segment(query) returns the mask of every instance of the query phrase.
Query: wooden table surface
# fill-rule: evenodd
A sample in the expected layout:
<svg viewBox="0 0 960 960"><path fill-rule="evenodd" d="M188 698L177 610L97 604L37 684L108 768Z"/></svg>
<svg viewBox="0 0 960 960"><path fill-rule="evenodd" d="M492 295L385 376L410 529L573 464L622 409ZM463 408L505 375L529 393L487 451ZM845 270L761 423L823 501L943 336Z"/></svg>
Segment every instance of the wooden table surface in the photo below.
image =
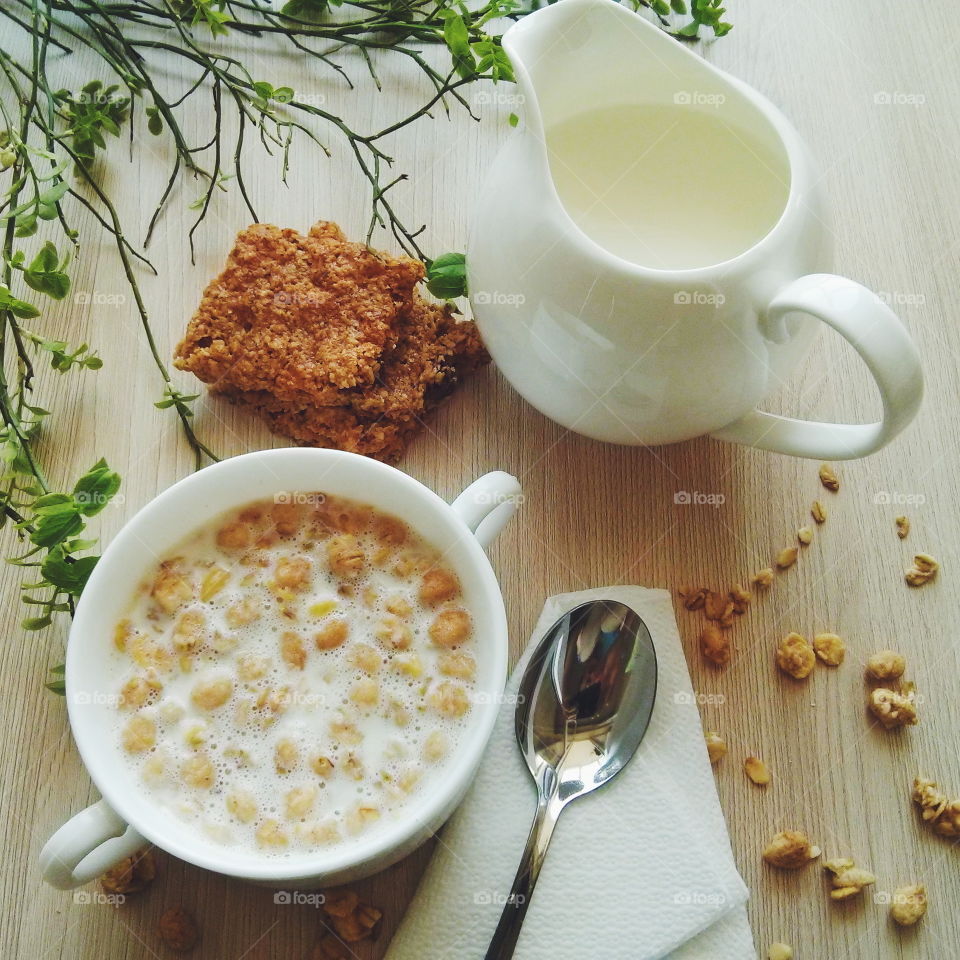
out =
<svg viewBox="0 0 960 960"><path fill-rule="evenodd" d="M953 590L960 562L957 276L960 251L960 38L906 3L880 0L869 6L812 0L792 3L732 2L733 33L700 52L771 97L804 133L819 164L832 211L836 270L888 294L919 343L928 379L928 397L917 423L881 455L839 467L843 489L833 496L818 486L817 464L702 440L660 449L609 447L568 433L533 411L491 367L458 392L411 448L401 467L448 498L481 472L500 467L520 477L527 496L521 512L491 552L506 597L514 655L525 641L547 594L612 583L726 586L748 576L793 539L815 496L824 499L831 515L800 560L735 628L737 657L719 673L698 658L696 616L677 610L705 726L723 732L731 751L715 773L738 864L752 892L749 910L758 951L784 939L802 960L960 957L960 852L922 827L908 799L913 776L924 771L960 797L960 662ZM66 818L97 798L70 738L64 700L43 690L47 668L62 660L66 623L34 636L19 629L18 570L3 565L2 724L3 861L1 886L0 957L139 958L167 955L154 934L158 916L180 902L198 917L204 938L193 956L221 960L307 956L321 934L322 914L311 906L277 906L270 891L201 871L164 855L152 890L117 909L43 885L36 862L41 844ZM54 480L66 483L102 455L123 475L122 495L96 524L105 543L140 506L193 467L172 413L153 408L161 391L112 247L90 241L76 270L73 290L101 294L99 305L67 303L44 316L43 332L95 345L106 363L100 372L60 377L45 370L37 395L57 413L40 449ZM467 221L480 179L506 133L508 107L478 100L479 124L460 114L421 121L392 144L400 168L415 174L394 196L408 221L430 224L424 243L431 252L463 248ZM162 276L141 279L163 352L169 356L207 280L219 268L233 235L249 219L235 190L222 194L198 237L197 264L191 267L185 237L198 185L183 181L149 251ZM331 137L331 160L308 148L295 152L290 188L279 187L277 163L250 149L252 194L261 219L305 230L315 219L334 219L355 237L363 236L368 198L342 143ZM848 347L825 333L807 363L767 408L815 418L864 419L878 412L869 379ZM384 93L348 91L297 60L267 55L250 51L257 71L348 113L362 129L378 128L424 91L387 75ZM876 892L844 904L830 903L820 867L780 874L761 864L760 849L781 828L804 828L829 856L848 855L877 874ZM897 734L878 729L866 714L862 662L872 651L892 646L903 651L922 700L920 725ZM163 183L168 158L162 141L140 137L131 161L119 143L100 173L122 200L121 212L140 237ZM838 669L818 668L806 685L779 676L771 657L778 638L792 631L834 630L847 639L848 661ZM379 940L356 947L357 958L381 957L429 855L427 848L357 888L385 913ZM222 456L282 444L245 411L204 399L197 407L196 429ZM930 912L918 928L900 932L889 922L882 895L912 881L927 884ZM939 580L919 591L906 587L903 568L922 549L942 560ZM775 779L764 792L747 782L740 765L749 753L766 758ZM677 503L681 491L711 494L719 506ZM913 532L901 543L892 523L901 512L911 516ZM82 213L81 236L97 237L96 225Z"/></svg>

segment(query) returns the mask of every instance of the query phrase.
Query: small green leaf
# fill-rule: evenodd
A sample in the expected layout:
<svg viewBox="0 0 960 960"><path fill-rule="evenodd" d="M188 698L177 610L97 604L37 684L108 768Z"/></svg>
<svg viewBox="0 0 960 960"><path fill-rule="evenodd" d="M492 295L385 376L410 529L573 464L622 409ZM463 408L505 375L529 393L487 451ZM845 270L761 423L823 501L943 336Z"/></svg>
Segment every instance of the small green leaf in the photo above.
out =
<svg viewBox="0 0 960 960"><path fill-rule="evenodd" d="M77 505L80 512L89 517L102 511L119 489L121 482L120 476L109 468L105 460L101 459L85 474L77 482L73 491L73 499Z"/></svg>
<svg viewBox="0 0 960 960"><path fill-rule="evenodd" d="M519 123L519 116L515 113L511 112L508 118L508 122L511 127L517 127Z"/></svg>
<svg viewBox="0 0 960 960"><path fill-rule="evenodd" d="M427 288L433 295L443 299L449 299L466 295L467 289L466 278L465 255L461 253L448 253L435 258L429 265L427 271Z"/></svg>

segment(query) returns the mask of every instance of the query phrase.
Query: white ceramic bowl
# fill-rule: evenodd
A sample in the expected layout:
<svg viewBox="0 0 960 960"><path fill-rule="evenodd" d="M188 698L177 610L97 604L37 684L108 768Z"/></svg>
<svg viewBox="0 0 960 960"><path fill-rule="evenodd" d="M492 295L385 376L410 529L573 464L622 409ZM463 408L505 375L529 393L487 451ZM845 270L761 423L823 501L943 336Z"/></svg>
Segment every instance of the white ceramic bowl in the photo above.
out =
<svg viewBox="0 0 960 960"><path fill-rule="evenodd" d="M450 505L420 483L392 467L355 454L311 448L289 448L250 453L208 467L177 482L136 514L109 545L91 576L78 605L68 644L65 681L70 723L80 754L103 799L72 818L48 841L40 855L45 880L64 890L91 880L149 841L183 860L220 873L272 884L332 884L354 880L389 866L419 845L445 821L468 788L494 724L506 677L508 638L502 596L484 549L516 510L520 484L506 473L490 473L476 481ZM151 799L114 746L117 734L116 691L105 689L115 623L123 616L135 589L155 563L192 531L220 513L257 499L298 491L350 497L401 517L442 552L461 580L465 602L474 617L478 667L476 694L471 720L443 776L418 801L361 836L327 850L276 857L207 842Z"/></svg>

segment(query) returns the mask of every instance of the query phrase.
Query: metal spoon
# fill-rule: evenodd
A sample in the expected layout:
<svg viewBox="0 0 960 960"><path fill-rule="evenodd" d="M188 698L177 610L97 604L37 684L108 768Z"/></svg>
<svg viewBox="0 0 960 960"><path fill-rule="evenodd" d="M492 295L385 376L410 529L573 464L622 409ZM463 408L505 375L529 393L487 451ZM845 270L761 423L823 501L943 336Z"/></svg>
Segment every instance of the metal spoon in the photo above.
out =
<svg viewBox="0 0 960 960"><path fill-rule="evenodd" d="M604 785L627 764L644 736L653 710L657 681L656 655L648 628L634 611L618 601L600 600L587 602L568 612L553 625L533 653L520 682L515 720L517 740L538 787L538 806L513 886L484 960L508 960L513 956L521 926L560 812L567 803Z"/></svg>

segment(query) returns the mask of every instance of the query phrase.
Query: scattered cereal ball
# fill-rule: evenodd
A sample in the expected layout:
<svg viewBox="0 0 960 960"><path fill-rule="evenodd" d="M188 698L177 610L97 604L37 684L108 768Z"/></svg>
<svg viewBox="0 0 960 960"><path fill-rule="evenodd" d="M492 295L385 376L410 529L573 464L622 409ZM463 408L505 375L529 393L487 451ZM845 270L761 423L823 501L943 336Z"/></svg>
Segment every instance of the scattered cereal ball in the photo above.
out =
<svg viewBox="0 0 960 960"><path fill-rule="evenodd" d="M175 559L162 562L151 589L151 595L161 609L168 614L175 612L179 607L193 599L193 586L177 568Z"/></svg>
<svg viewBox="0 0 960 960"><path fill-rule="evenodd" d="M126 895L140 892L152 883L156 875L156 862L152 850L147 848L123 859L98 879L105 893Z"/></svg>
<svg viewBox="0 0 960 960"><path fill-rule="evenodd" d="M364 767L361 760L353 753L349 753L345 759L343 765L343 772L352 779L359 781L363 779L364 775Z"/></svg>
<svg viewBox="0 0 960 960"><path fill-rule="evenodd" d="M808 838L803 832L788 830L776 834L764 849L762 855L764 860L772 866L782 869L797 869L803 867L811 860L816 858L820 853L819 849L811 846Z"/></svg>
<svg viewBox="0 0 960 960"><path fill-rule="evenodd" d="M396 783L404 793L409 793L416 788L422 778L423 771L417 766L407 766L400 774Z"/></svg>
<svg viewBox="0 0 960 960"><path fill-rule="evenodd" d="M796 633L791 633L781 641L776 654L776 662L781 671L796 679L803 679L809 676L813 669L816 661L816 656L813 649L804 637Z"/></svg>
<svg viewBox="0 0 960 960"><path fill-rule="evenodd" d="M449 648L455 647L468 639L472 628L470 616L463 608L450 609L439 612L429 627L429 636L434 645Z"/></svg>
<svg viewBox="0 0 960 960"><path fill-rule="evenodd" d="M440 673L462 679L472 679L476 672L476 661L471 655L464 652L454 651L445 651L440 653L437 662Z"/></svg>
<svg viewBox="0 0 960 960"><path fill-rule="evenodd" d="M840 482L833 468L828 463L822 463L817 473L824 488L832 492L837 492L840 487Z"/></svg>
<svg viewBox="0 0 960 960"><path fill-rule="evenodd" d="M749 756L744 762L744 770L749 779L756 785L764 787L770 784L772 778L768 767L757 757Z"/></svg>
<svg viewBox="0 0 960 960"><path fill-rule="evenodd" d="M228 625L234 629L247 625L260 617L260 610L257 602L250 598L246 598L231 606L225 611L225 618Z"/></svg>
<svg viewBox="0 0 960 960"><path fill-rule="evenodd" d="M412 606L408 599L401 594L396 593L391 595L386 599L385 607L387 611L397 617L404 618L409 617L412 612Z"/></svg>
<svg viewBox="0 0 960 960"><path fill-rule="evenodd" d="M356 537L351 534L344 534L333 538L327 544L327 557L330 568L334 575L341 578L349 578L358 574L363 568L365 564L365 556Z"/></svg>
<svg viewBox="0 0 960 960"><path fill-rule="evenodd" d="M328 893L323 907L337 936L345 943L353 943L371 937L382 915L380 911L361 901L355 892L348 890Z"/></svg>
<svg viewBox="0 0 960 960"><path fill-rule="evenodd" d="M336 822L331 819L322 821L298 825L297 832L302 840L317 845L326 845L338 842L341 838L340 829Z"/></svg>
<svg viewBox="0 0 960 960"><path fill-rule="evenodd" d="M261 690L255 702L256 710L266 710L273 714L279 714L285 712L291 701L291 695L289 685Z"/></svg>
<svg viewBox="0 0 960 960"><path fill-rule="evenodd" d="M376 649L367 644L361 643L357 643L350 650L348 659L351 664L361 670L369 674L374 674L381 668L383 660L380 654Z"/></svg>
<svg viewBox="0 0 960 960"><path fill-rule="evenodd" d="M429 702L432 708L449 718L457 718L463 716L470 708L469 698L466 691L462 686L448 681L443 681L429 693Z"/></svg>
<svg viewBox="0 0 960 960"><path fill-rule="evenodd" d="M248 791L237 789L228 794L225 801L228 812L243 823L249 823L256 817L258 810L255 798Z"/></svg>
<svg viewBox="0 0 960 960"><path fill-rule="evenodd" d="M205 724L201 723L190 726L186 731L184 735L185 744L193 748L197 748L203 745L207 738L207 728Z"/></svg>
<svg viewBox="0 0 960 960"><path fill-rule="evenodd" d="M902 655L892 650L885 650L874 654L867 660L866 671L870 678L883 681L899 679L905 671L906 666L905 659Z"/></svg>
<svg viewBox="0 0 960 960"><path fill-rule="evenodd" d="M388 616L379 623L375 630L375 635L382 644L389 649L398 650L407 649L411 645L413 637L411 629L394 616Z"/></svg>
<svg viewBox="0 0 960 960"><path fill-rule="evenodd" d="M784 570L794 565L798 556L798 547L792 546L780 550L775 559L775 564L778 569Z"/></svg>
<svg viewBox="0 0 960 960"><path fill-rule="evenodd" d="M306 662L306 649L303 640L296 632L286 631L281 635L280 650L282 659L291 667L302 670Z"/></svg>
<svg viewBox="0 0 960 960"><path fill-rule="evenodd" d="M226 585L230 579L230 572L222 566L214 565L209 570L204 576L201 582L200 593L200 600L207 602L214 598Z"/></svg>
<svg viewBox="0 0 960 960"><path fill-rule="evenodd" d="M349 834L355 835L361 832L379 819L380 815L379 810L375 807L367 805L361 805L349 812L344 819L344 825Z"/></svg>
<svg viewBox="0 0 960 960"><path fill-rule="evenodd" d="M405 727L409 722L410 717L409 712L402 702L396 699L391 699L388 711L388 715L395 725L399 727Z"/></svg>
<svg viewBox="0 0 960 960"><path fill-rule="evenodd" d="M305 785L291 789L285 796L285 814L288 819L302 819L312 811L317 795L317 788L313 785Z"/></svg>
<svg viewBox="0 0 960 960"><path fill-rule="evenodd" d="M312 563L306 558L301 556L293 556L291 557L282 557L277 561L274 572L274 580L277 587L294 590L302 590L308 586L311 574Z"/></svg>
<svg viewBox="0 0 960 960"><path fill-rule="evenodd" d="M376 680L369 677L365 677L356 682L351 688L349 696L352 701L359 706L366 707L373 707L377 705L379 698L379 685Z"/></svg>
<svg viewBox="0 0 960 960"><path fill-rule="evenodd" d="M303 510L301 504L288 502L275 502L269 509L270 518L278 534L283 537L289 537L297 533L301 525Z"/></svg>
<svg viewBox="0 0 960 960"><path fill-rule="evenodd" d="M252 541L252 529L244 522L230 522L221 527L217 532L216 537L217 546L227 551L247 549Z"/></svg>
<svg viewBox="0 0 960 960"><path fill-rule="evenodd" d="M213 710L223 705L231 697L233 690L233 681L228 677L217 677L197 683L191 692L191 700L196 707L207 710Z"/></svg>
<svg viewBox="0 0 960 960"><path fill-rule="evenodd" d="M206 756L199 754L187 759L181 766L181 775L184 782L189 786L206 789L211 788L215 781L215 771L211 762Z"/></svg>
<svg viewBox="0 0 960 960"><path fill-rule="evenodd" d="M199 938L199 930L193 917L181 907L167 909L161 916L158 925L158 931L161 939L166 946L177 952L188 952L195 946Z"/></svg>
<svg viewBox="0 0 960 960"><path fill-rule="evenodd" d="M833 875L831 879L833 889L829 892L832 900L839 901L846 900L861 894L865 887L874 884L876 880L875 876L867 870L856 867L853 860L849 858L835 858L824 862L823 867Z"/></svg>
<svg viewBox="0 0 960 960"><path fill-rule="evenodd" d="M122 743L125 750L136 753L146 751L156 744L156 724L152 719L141 714L135 714L127 723L122 732Z"/></svg>
<svg viewBox="0 0 960 960"><path fill-rule="evenodd" d="M321 755L316 755L310 760L311 769L318 775L325 779L329 777L334 772L334 764L327 756Z"/></svg>
<svg viewBox="0 0 960 960"><path fill-rule="evenodd" d="M350 745L355 745L360 743L363 739L363 735L358 729L355 723L345 715L342 715L330 721L329 727L332 738L337 742Z"/></svg>
<svg viewBox="0 0 960 960"><path fill-rule="evenodd" d="M448 739L441 731L433 731L426 737L423 747L423 753L424 759L432 763L438 762L446 755L449 746Z"/></svg>
<svg viewBox="0 0 960 960"><path fill-rule="evenodd" d="M127 644L134 632L131 623L127 618L118 622L114 628L113 639L114 645L117 650L121 652L126 652Z"/></svg>
<svg viewBox="0 0 960 960"><path fill-rule="evenodd" d="M705 733L705 741L709 759L711 764L714 765L720 761L727 753L727 742L716 732L712 732Z"/></svg>
<svg viewBox="0 0 960 960"><path fill-rule="evenodd" d="M702 653L705 659L716 666L723 666L729 663L732 656L732 643L728 634L724 632L713 623L705 624L700 636L700 644Z"/></svg>
<svg viewBox="0 0 960 960"><path fill-rule="evenodd" d="M167 774L166 763L163 756L155 755L146 758L141 771L141 775L144 782L151 786L156 786L164 782Z"/></svg>
<svg viewBox="0 0 960 960"><path fill-rule="evenodd" d="M821 633L814 636L813 646L817 657L825 664L829 666L839 666L844 661L846 649L844 642L839 636L833 633Z"/></svg>
<svg viewBox="0 0 960 960"><path fill-rule="evenodd" d="M239 678L246 683L263 677L266 673L269 666L268 660L264 657L249 656L245 656L238 659L237 673Z"/></svg>
<svg viewBox="0 0 960 960"><path fill-rule="evenodd" d="M171 671L173 664L173 656L165 646L150 640L141 634L135 634L128 643L128 652L135 663L140 666L165 673Z"/></svg>
<svg viewBox="0 0 960 960"><path fill-rule="evenodd" d="M171 638L174 648L181 652L188 652L193 650L202 642L205 625L205 617L201 612L188 610L179 617L174 627Z"/></svg>
<svg viewBox="0 0 960 960"><path fill-rule="evenodd" d="M774 573L773 569L768 567L756 572L751 578L751 583L755 586L761 589L768 589L774 583Z"/></svg>
<svg viewBox="0 0 960 960"><path fill-rule="evenodd" d="M418 593L419 598L424 604L433 605L452 599L460 593L460 586L456 577L448 570L441 568L429 569L424 575Z"/></svg>
<svg viewBox="0 0 960 960"><path fill-rule="evenodd" d="M336 619L325 625L320 631L315 634L315 642L318 650L331 650L343 644L348 637L349 629L347 621L342 619Z"/></svg>
<svg viewBox="0 0 960 960"><path fill-rule="evenodd" d="M154 679L140 676L136 676L127 681L121 689L119 705L123 709L138 709L157 695L162 688L161 684Z"/></svg>
<svg viewBox="0 0 960 960"><path fill-rule="evenodd" d="M871 691L868 704L870 711L886 729L892 729L910 725L916 725L918 721L915 699L913 692L904 693L881 687Z"/></svg>
<svg viewBox="0 0 960 960"><path fill-rule="evenodd" d="M255 832L256 839L259 845L276 847L288 845L288 837L277 820L272 818L267 818L258 826Z"/></svg>
<svg viewBox="0 0 960 960"><path fill-rule="evenodd" d="M896 889L891 900L890 913L893 920L900 926L913 926L926 914L928 902L924 885L908 885Z"/></svg>
<svg viewBox="0 0 960 960"><path fill-rule="evenodd" d="M400 546L406 541L409 531L407 525L399 518L383 514L376 514L374 522L374 532L378 540L383 544L389 546Z"/></svg>
<svg viewBox="0 0 960 960"><path fill-rule="evenodd" d="M420 657L416 653L398 656L391 658L389 662L392 669L408 675L412 677L418 677L422 675L424 671L423 663Z"/></svg>
<svg viewBox="0 0 960 960"><path fill-rule="evenodd" d="M792 948L786 944L779 942L771 945L768 950L768 960L793 960L794 954Z"/></svg>
<svg viewBox="0 0 960 960"><path fill-rule="evenodd" d="M275 768L278 773L287 773L293 770L297 765L299 761L299 751L294 741L288 738L283 738L276 743L274 754L274 764Z"/></svg>

